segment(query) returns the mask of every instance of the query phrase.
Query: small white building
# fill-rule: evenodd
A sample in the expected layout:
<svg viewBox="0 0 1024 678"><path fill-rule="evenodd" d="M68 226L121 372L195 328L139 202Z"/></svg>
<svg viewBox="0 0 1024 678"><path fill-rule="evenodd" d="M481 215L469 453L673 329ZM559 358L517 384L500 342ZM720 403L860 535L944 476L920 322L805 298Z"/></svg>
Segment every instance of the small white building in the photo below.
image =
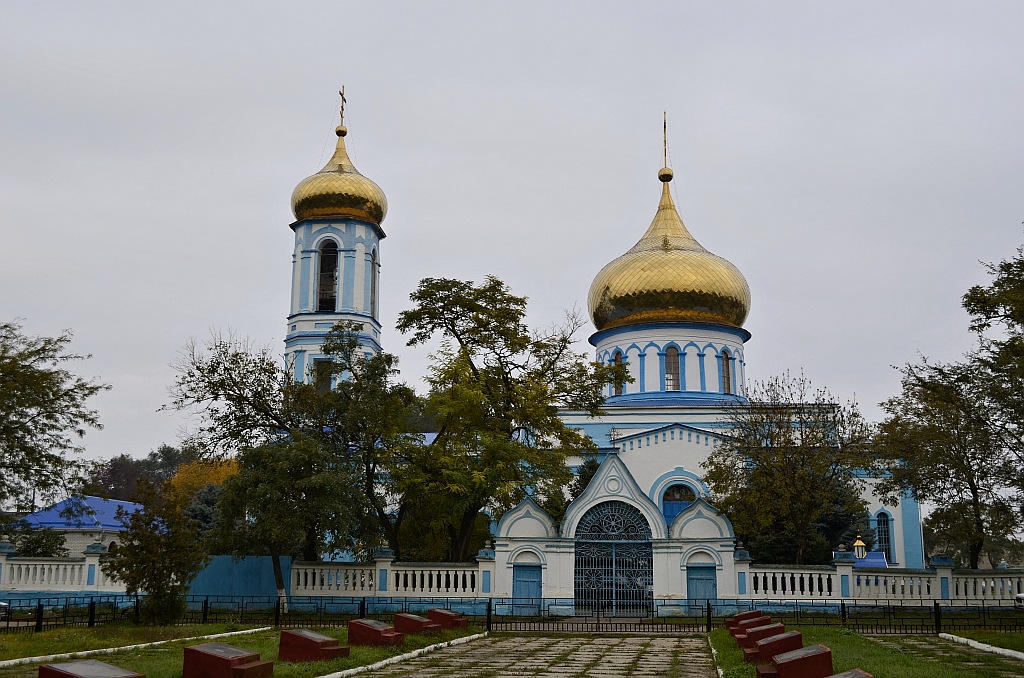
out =
<svg viewBox="0 0 1024 678"><path fill-rule="evenodd" d="M120 533L124 528L117 515L119 509L129 514L141 509L141 505L133 502L108 499L92 496L83 496L66 499L51 506L23 517L21 520L31 528L42 529L51 529L64 534L64 546L72 557L84 555L87 549L95 550L99 546L104 553L117 546Z"/></svg>

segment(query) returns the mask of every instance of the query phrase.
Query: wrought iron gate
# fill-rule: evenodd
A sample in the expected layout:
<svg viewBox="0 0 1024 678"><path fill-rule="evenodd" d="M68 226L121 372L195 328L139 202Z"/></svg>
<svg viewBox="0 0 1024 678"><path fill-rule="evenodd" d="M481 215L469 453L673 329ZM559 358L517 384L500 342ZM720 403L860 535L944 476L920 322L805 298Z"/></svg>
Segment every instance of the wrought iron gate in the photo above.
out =
<svg viewBox="0 0 1024 678"><path fill-rule="evenodd" d="M576 530L575 559L575 604L577 608L610 615L628 616L649 614L653 603L653 577L651 531L646 519L638 509L621 501L608 501L591 508L582 518Z"/></svg>

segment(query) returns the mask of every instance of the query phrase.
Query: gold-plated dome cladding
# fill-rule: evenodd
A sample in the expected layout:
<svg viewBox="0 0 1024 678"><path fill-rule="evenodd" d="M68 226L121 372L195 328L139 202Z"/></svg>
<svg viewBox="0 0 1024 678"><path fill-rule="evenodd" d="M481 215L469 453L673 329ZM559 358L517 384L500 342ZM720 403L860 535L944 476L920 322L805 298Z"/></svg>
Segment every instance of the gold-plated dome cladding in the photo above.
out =
<svg viewBox="0 0 1024 678"><path fill-rule="evenodd" d="M377 225L381 223L386 215L387 207L386 197L378 185L358 172L347 153L344 140L347 130L342 124L336 131L338 137L336 149L328 163L317 173L301 181L293 191L291 203L296 220L335 217L352 217Z"/></svg>
<svg viewBox="0 0 1024 678"><path fill-rule="evenodd" d="M592 319L598 330L650 322L704 322L741 327L749 311L750 293L746 280L733 264L709 252L693 238L679 216L670 193L668 182L663 179L662 194L657 213L645 234L628 252L606 265L597 275L590 288L588 304Z"/></svg>
<svg viewBox="0 0 1024 678"><path fill-rule="evenodd" d="M671 181L674 175L672 170L668 167L664 167L659 171L658 176L659 180L666 183Z"/></svg>

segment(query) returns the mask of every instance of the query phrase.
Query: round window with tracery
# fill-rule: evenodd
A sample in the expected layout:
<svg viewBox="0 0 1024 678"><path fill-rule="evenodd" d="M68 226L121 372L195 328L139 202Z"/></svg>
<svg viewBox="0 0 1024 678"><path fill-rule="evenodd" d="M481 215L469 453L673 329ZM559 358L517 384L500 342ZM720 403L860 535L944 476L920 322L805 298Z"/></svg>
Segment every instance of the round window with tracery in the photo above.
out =
<svg viewBox="0 0 1024 678"><path fill-rule="evenodd" d="M646 541L651 539L651 529L645 517L637 508L620 501L607 501L593 507L584 514L577 527L575 536L577 540L622 541Z"/></svg>

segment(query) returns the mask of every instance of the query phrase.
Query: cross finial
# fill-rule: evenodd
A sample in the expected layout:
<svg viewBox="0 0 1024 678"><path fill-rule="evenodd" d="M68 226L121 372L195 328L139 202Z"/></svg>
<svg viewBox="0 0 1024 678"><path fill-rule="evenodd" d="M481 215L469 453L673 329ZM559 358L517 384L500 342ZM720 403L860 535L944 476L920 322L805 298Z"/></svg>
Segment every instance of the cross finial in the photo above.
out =
<svg viewBox="0 0 1024 678"><path fill-rule="evenodd" d="M663 166L668 167L667 158L667 110L663 114Z"/></svg>
<svg viewBox="0 0 1024 678"><path fill-rule="evenodd" d="M342 125L344 125L344 113L346 101L345 94L345 89L343 85L339 93L341 102L340 105L340 120Z"/></svg>

